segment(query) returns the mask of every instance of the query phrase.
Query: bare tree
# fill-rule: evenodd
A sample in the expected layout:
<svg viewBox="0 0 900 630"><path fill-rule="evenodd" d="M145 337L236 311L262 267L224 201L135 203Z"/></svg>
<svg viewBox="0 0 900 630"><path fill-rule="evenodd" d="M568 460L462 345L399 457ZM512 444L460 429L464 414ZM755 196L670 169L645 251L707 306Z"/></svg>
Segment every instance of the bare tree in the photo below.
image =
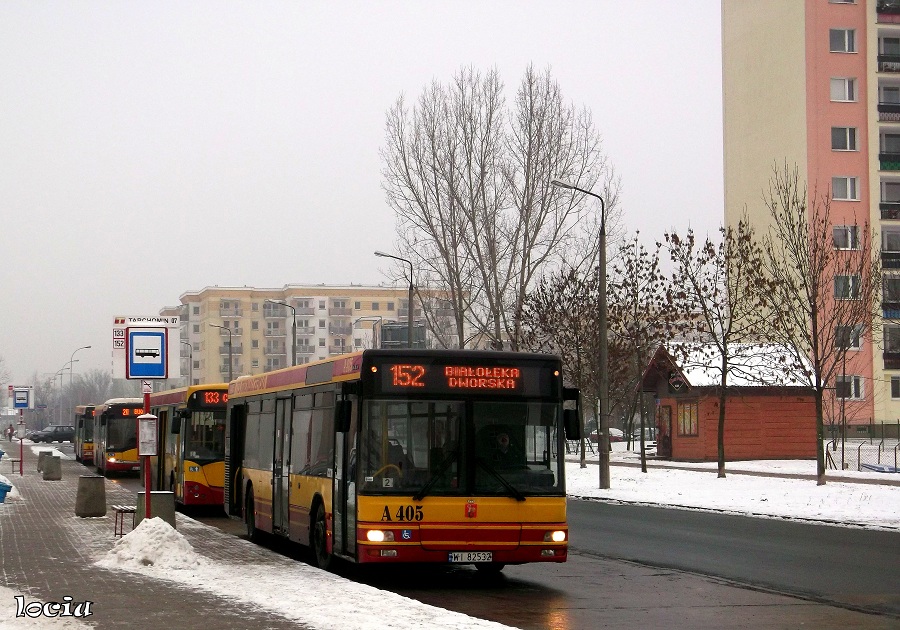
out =
<svg viewBox="0 0 900 630"><path fill-rule="evenodd" d="M772 324L769 334L780 341L794 353L798 373L814 391L817 429L817 484L825 485L824 428L824 398L827 389L842 385L846 391L847 383L837 383L837 376L849 346L848 338L870 334L880 283L880 267L872 249L873 238L867 222L837 228L832 224L830 194L820 195L815 189L810 196L795 167L792 171L786 166L782 169L775 168L765 199L772 218L772 224L763 244L765 269L772 281L772 289L766 295L766 310ZM849 227L850 241L836 242L836 231ZM846 399L849 391L837 392Z"/></svg>
<svg viewBox="0 0 900 630"><path fill-rule="evenodd" d="M382 150L384 187L398 222L398 249L416 265L418 285L444 290L455 311L455 334L440 341L464 347L466 331L475 331L496 346L505 343L517 349L521 337L518 324L525 297L541 272L596 261L595 232L587 232L598 222L592 205L581 196L562 195L548 183L556 176L590 187L600 182L605 187L607 212L615 211L617 182L602 153L601 142L588 113L563 103L561 90L548 71L539 73L529 66L517 93L513 109L508 112L503 96L503 85L495 69L483 75L471 69L462 69L446 87L434 82L410 110L402 96L387 114L387 144Z"/></svg>
<svg viewBox="0 0 900 630"><path fill-rule="evenodd" d="M720 228L721 238L716 244L708 238L700 244L691 229L683 238L673 231L664 236L675 268L669 296L679 311L696 315L690 321L692 338L703 340L703 344L675 344L673 348L684 365L693 360L714 372L719 378L718 430L717 443L718 477L725 478L725 448L724 437L729 379L739 375L744 381L758 379L759 354L765 350L758 342L766 320L762 304L770 283L762 273L763 254L748 220L745 216L735 227Z"/></svg>

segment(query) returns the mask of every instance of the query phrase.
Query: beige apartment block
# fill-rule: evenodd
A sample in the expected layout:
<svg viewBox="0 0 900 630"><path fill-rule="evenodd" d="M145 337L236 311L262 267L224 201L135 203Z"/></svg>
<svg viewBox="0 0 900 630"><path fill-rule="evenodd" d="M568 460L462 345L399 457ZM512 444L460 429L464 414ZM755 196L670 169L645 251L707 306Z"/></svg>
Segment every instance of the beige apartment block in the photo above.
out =
<svg viewBox="0 0 900 630"><path fill-rule="evenodd" d="M868 0L722 0L722 20L725 224L734 225L746 210L758 230L765 230L770 218L762 198L776 167L796 168L811 192L830 196L835 248L852 249L858 246L858 229L867 222L875 230L885 277L882 294L883 328L876 324L873 336L862 336L848 357L846 372L839 377L843 397L829 402L831 418L839 415L840 402L845 402L852 433L865 435L867 423L894 423L900 415L900 5L896 2Z"/></svg>
<svg viewBox="0 0 900 630"><path fill-rule="evenodd" d="M160 315L180 315L182 380L170 379L169 386L179 386L189 382L196 384L224 382L242 375L256 374L291 366L294 351L298 365L332 356L374 347L381 336L379 326L408 323L408 287L359 286L292 285L276 289L245 287L207 287L199 291L188 291L180 296L181 305L160 309ZM417 325L421 325L422 313L417 302L412 313ZM296 338L292 334L296 319Z"/></svg>

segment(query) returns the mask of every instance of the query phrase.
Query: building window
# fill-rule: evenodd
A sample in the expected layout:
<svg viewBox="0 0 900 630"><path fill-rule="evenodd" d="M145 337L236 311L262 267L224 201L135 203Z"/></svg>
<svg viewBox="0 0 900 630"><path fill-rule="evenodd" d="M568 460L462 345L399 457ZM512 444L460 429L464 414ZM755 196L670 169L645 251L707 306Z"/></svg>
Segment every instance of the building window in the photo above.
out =
<svg viewBox="0 0 900 630"><path fill-rule="evenodd" d="M200 361L198 360L194 361L193 362L193 369L200 369Z"/></svg>
<svg viewBox="0 0 900 630"><path fill-rule="evenodd" d="M857 98L856 78L831 78L830 83L831 101L844 102L855 102Z"/></svg>
<svg viewBox="0 0 900 630"><path fill-rule="evenodd" d="M900 252L900 230L884 227L882 233L882 252Z"/></svg>
<svg viewBox="0 0 900 630"><path fill-rule="evenodd" d="M831 134L832 150L839 151L858 151L857 138L857 129L853 127L831 127Z"/></svg>
<svg viewBox="0 0 900 630"><path fill-rule="evenodd" d="M393 302L388 302L387 305L386 310L389 311L393 311L395 310Z"/></svg>
<svg viewBox="0 0 900 630"><path fill-rule="evenodd" d="M324 329L326 326L326 320L324 319L319 319L318 322L318 326L320 329Z"/></svg>
<svg viewBox="0 0 900 630"><path fill-rule="evenodd" d="M698 420L699 402L690 402L688 403L679 403L677 408L678 420L678 436L698 436Z"/></svg>
<svg viewBox="0 0 900 630"><path fill-rule="evenodd" d="M858 226L833 226L833 240L835 249L844 250L855 250L859 249L858 230Z"/></svg>
<svg viewBox="0 0 900 630"><path fill-rule="evenodd" d="M193 314L195 315L199 315L200 313L200 307L198 306L194 306L193 309Z"/></svg>
<svg viewBox="0 0 900 630"><path fill-rule="evenodd" d="M830 29L829 34L830 52L852 53L856 53L855 36L855 30L851 29Z"/></svg>
<svg viewBox="0 0 900 630"><path fill-rule="evenodd" d="M259 366L259 360L257 359L252 359L251 362L251 367L255 369L257 369Z"/></svg>
<svg viewBox="0 0 900 630"><path fill-rule="evenodd" d="M859 299L859 285L860 279L858 275L837 275L834 280L834 295L835 299Z"/></svg>
<svg viewBox="0 0 900 630"><path fill-rule="evenodd" d="M837 200L859 201L858 177L832 177L832 199Z"/></svg>
<svg viewBox="0 0 900 630"><path fill-rule="evenodd" d="M835 343L838 348L846 348L856 350L861 349L862 329L861 325L846 325L842 326L837 326L835 332Z"/></svg>
<svg viewBox="0 0 900 630"><path fill-rule="evenodd" d="M253 302L251 308L252 311L254 312L258 312L259 308L259 303L255 302Z"/></svg>
<svg viewBox="0 0 900 630"><path fill-rule="evenodd" d="M884 274L882 281L883 292L882 297L883 302L894 303L900 302L900 275L892 274Z"/></svg>
<svg viewBox="0 0 900 630"><path fill-rule="evenodd" d="M193 327L193 332L196 333L200 333L200 326L199 324L195 324Z"/></svg>
<svg viewBox="0 0 900 630"><path fill-rule="evenodd" d="M883 338L884 352L891 353L900 353L900 326L885 324L883 328Z"/></svg>
<svg viewBox="0 0 900 630"><path fill-rule="evenodd" d="M881 201L884 203L900 203L900 182L881 181Z"/></svg>
<svg viewBox="0 0 900 630"><path fill-rule="evenodd" d="M325 344L326 340L324 338L320 338L318 341L319 348L320 347L325 347L326 343Z"/></svg>
<svg viewBox="0 0 900 630"><path fill-rule="evenodd" d="M379 310L380 304L379 302L373 302L372 305L371 310L375 311Z"/></svg>
<svg viewBox="0 0 900 630"><path fill-rule="evenodd" d="M320 300L318 306L319 310L325 310L326 306L326 302L324 300Z"/></svg>
<svg viewBox="0 0 900 630"><path fill-rule="evenodd" d="M829 0L829 3L834 4L849 4L851 5L856 3L856 0Z"/></svg>
<svg viewBox="0 0 900 630"><path fill-rule="evenodd" d="M857 375L840 375L836 377L836 395L838 398L845 399L859 400L863 398L863 381L861 376Z"/></svg>
<svg viewBox="0 0 900 630"><path fill-rule="evenodd" d="M362 344L362 340L359 338L354 338L354 346L358 348L359 346L360 348Z"/></svg>
<svg viewBox="0 0 900 630"><path fill-rule="evenodd" d="M254 339L254 340L251 341L251 346L253 349L257 349L259 346L259 341Z"/></svg>
<svg viewBox="0 0 900 630"><path fill-rule="evenodd" d="M254 330L258 330L259 328L259 322L257 321L252 321L251 325L251 329Z"/></svg>
<svg viewBox="0 0 900 630"><path fill-rule="evenodd" d="M896 376L891 376L891 399L900 399L900 377Z"/></svg>
<svg viewBox="0 0 900 630"><path fill-rule="evenodd" d="M361 310L361 302L359 301L355 301L354 304L354 309L357 310Z"/></svg>

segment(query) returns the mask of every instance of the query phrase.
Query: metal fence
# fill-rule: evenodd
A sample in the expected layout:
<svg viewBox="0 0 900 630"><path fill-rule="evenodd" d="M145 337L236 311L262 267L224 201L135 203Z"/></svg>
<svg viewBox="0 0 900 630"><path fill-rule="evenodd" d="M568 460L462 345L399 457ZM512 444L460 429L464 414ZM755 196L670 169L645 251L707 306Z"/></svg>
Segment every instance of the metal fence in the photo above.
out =
<svg viewBox="0 0 900 630"><path fill-rule="evenodd" d="M900 440L894 438L868 439L863 440L834 438L826 441L826 461L828 468L860 471L865 472L900 472Z"/></svg>

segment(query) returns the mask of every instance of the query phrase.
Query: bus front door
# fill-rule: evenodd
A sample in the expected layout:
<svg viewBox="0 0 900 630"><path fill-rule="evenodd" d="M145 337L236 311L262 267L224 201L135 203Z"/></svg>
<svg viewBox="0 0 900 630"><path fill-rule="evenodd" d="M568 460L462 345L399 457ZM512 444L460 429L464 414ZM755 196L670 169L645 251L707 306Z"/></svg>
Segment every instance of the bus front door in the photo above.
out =
<svg viewBox="0 0 900 630"><path fill-rule="evenodd" d="M273 531L280 532L287 534L289 530L290 459L291 413L290 414L291 399L277 399L276 404L274 457L273 468L273 499L272 503L273 517Z"/></svg>

